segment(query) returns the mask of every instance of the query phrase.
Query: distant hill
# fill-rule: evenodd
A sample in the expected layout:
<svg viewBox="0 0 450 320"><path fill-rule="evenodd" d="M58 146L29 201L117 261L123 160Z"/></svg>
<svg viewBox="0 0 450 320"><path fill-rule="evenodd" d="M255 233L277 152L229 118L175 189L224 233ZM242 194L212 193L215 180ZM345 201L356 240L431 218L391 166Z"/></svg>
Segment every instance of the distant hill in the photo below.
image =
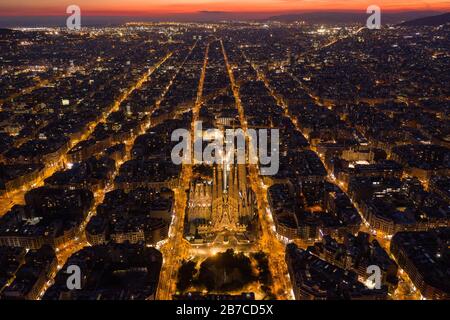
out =
<svg viewBox="0 0 450 320"><path fill-rule="evenodd" d="M339 23L352 23L354 22L361 23L367 19L364 14L360 13L350 12L308 12L310 13L288 14L280 15L271 17L266 20L271 21L290 22L301 21L305 21L309 23L332 23L330 24Z"/></svg>
<svg viewBox="0 0 450 320"><path fill-rule="evenodd" d="M294 14L279 15L270 17L268 21L292 22L295 21L305 21L309 23L320 24L329 24L352 23L366 23L367 19L369 15L367 13L358 11L360 12L309 12ZM382 13L381 20L382 24L398 24L407 21L439 14L441 12L427 11L412 11L408 12L386 12Z"/></svg>
<svg viewBox="0 0 450 320"><path fill-rule="evenodd" d="M435 26L444 25L442 24L450 23L450 11L449 13L445 13L440 15L436 15L422 18L412 20L402 23L401 26Z"/></svg>

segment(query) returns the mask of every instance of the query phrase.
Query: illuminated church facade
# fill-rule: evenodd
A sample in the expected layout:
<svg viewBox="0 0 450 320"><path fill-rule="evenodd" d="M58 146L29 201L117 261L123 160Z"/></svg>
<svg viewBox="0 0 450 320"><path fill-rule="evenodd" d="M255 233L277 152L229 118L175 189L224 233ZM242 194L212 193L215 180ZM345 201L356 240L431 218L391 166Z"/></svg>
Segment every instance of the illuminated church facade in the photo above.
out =
<svg viewBox="0 0 450 320"><path fill-rule="evenodd" d="M246 233L250 224L254 219L256 212L256 198L248 183L247 170L246 165L214 165L211 179L198 179L191 182L187 208L187 222L190 228L189 233L192 241L202 242L206 239L213 242L219 234L237 235L242 235Z"/></svg>

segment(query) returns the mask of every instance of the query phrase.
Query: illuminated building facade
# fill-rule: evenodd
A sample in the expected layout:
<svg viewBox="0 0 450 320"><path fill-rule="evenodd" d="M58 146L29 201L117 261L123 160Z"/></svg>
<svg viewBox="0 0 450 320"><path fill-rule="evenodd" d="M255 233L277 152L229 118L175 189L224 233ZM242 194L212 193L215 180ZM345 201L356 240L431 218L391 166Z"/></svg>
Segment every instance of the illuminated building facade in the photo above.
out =
<svg viewBox="0 0 450 320"><path fill-rule="evenodd" d="M255 196L248 183L247 178L247 169L245 165L217 165L213 167L211 179L198 179L192 182L189 195L187 211L187 216L190 236L195 235L193 239L204 236L212 240L211 236L225 232L238 233L245 233L255 214Z"/></svg>

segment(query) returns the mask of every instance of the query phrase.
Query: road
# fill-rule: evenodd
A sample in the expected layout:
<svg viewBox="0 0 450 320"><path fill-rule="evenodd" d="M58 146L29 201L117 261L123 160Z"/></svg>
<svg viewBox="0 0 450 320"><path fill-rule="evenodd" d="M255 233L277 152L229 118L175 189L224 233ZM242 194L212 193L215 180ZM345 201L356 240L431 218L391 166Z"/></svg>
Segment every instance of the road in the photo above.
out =
<svg viewBox="0 0 450 320"><path fill-rule="evenodd" d="M107 184L107 187L94 193L94 203L86 218L80 226L78 233L78 237L56 248L56 252L58 261L58 270L64 266L68 258L78 251L89 245L85 233L85 229L91 218L95 215L97 206L103 202L106 194L114 189L114 180L118 173L119 173L121 164L128 160L130 157L130 147L127 147L127 151L123 158L117 161L115 170ZM136 81L134 85L125 92L115 103L113 107L116 111L134 90L138 89L147 82L151 74L159 68L173 53L170 53L161 60ZM150 117L148 117L148 123L146 123L140 133L123 142L128 146L132 146L136 138L141 134L145 133L146 129L150 126ZM52 274L50 279L40 291L39 297L42 298L46 291L51 285L56 274ZM156 105L152 112L160 105Z"/></svg>
<svg viewBox="0 0 450 320"><path fill-rule="evenodd" d="M0 199L1 203L0 210L0 217L7 213L14 205L23 203L25 194L32 189L43 186L45 180L56 172L64 169L66 163L68 163L65 152L55 163L47 163L38 179L29 182L18 190L14 191ZM97 125L106 121L106 120L110 114L118 110L120 106L135 90L140 88L149 78L153 72L159 68L173 53L171 52L153 66L147 70L139 77L135 83L122 93L99 119L86 127L80 138L70 138L68 151L79 142L88 139L91 134Z"/></svg>
<svg viewBox="0 0 450 320"><path fill-rule="evenodd" d="M416 289L406 273L399 267L399 287L391 297L392 299L399 300L416 300L421 299L420 292ZM266 75L253 63L247 58L243 51L244 56L251 65L257 74L259 79L263 81L267 89L278 104L279 106L283 108L286 114L291 120L299 132L303 133L295 118L289 111L289 107L281 95L276 92L272 87ZM363 223L360 228L360 232L365 232L371 234L380 244L394 261L395 259L390 252L390 241L387 237L380 233L375 233L374 230L367 226L367 223ZM327 167L328 181L339 184L339 181L335 179ZM306 248L306 246L300 239L295 241L301 248ZM365 221L358 206L354 204L364 222ZM318 97L314 97L311 93L308 93L313 99L317 101ZM300 81L292 75L291 75L295 81ZM358 32L363 29L362 27Z"/></svg>
<svg viewBox="0 0 450 320"><path fill-rule="evenodd" d="M157 295L157 300L170 300L176 292L177 275L183 259L189 257L190 244L184 238L184 224L187 199L187 191L189 188L192 175L192 166L189 164L182 164L181 184L178 188L174 190L175 194L175 204L174 215L169 232L169 239L159 248L163 255L163 264L158 284ZM203 89L207 64L208 63L209 43L205 49L205 55L198 87L196 100L193 109L193 118L191 130L191 138L194 134L194 125L198 118L199 111L203 101ZM193 144L193 139L191 139L191 150L189 150L192 156Z"/></svg>
<svg viewBox="0 0 450 320"><path fill-rule="evenodd" d="M267 191L259 175L259 167L256 165L248 164L250 182L252 189L255 192L257 200L259 221L261 225L261 233L258 242L261 251L265 252L268 256L269 266L273 280L273 292L278 299L287 300L293 299L292 293L292 289L285 260L285 249L284 245L277 237L273 220L268 213ZM248 129L243 106L240 99L239 87L234 78L233 71L228 59L225 48L221 40L222 49L228 73L239 114L242 129L248 138L247 130Z"/></svg>

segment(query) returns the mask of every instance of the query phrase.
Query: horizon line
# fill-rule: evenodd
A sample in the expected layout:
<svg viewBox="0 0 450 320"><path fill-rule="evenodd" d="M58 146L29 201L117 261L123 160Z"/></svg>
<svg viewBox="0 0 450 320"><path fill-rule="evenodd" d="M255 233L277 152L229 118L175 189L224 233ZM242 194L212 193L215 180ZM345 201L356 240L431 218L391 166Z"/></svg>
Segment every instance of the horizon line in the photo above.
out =
<svg viewBox="0 0 450 320"><path fill-rule="evenodd" d="M304 9L306 10L262 11L229 11L223 10L217 11L211 10L204 10L188 12L167 12L151 13L139 11L108 11L100 12L91 10L83 11L82 12L84 16L97 17L149 17L147 18L156 17L160 17L178 15L212 14L230 14L243 15L247 14L262 15L279 15L290 14L313 13L366 13L366 10L350 9ZM442 9L436 8L427 10L422 8L418 9L405 8L403 9L384 9L383 12L388 13L426 12L435 13L450 13L450 9ZM0 17L66 17L68 14L55 13L39 14L30 13L16 14L0 13Z"/></svg>

